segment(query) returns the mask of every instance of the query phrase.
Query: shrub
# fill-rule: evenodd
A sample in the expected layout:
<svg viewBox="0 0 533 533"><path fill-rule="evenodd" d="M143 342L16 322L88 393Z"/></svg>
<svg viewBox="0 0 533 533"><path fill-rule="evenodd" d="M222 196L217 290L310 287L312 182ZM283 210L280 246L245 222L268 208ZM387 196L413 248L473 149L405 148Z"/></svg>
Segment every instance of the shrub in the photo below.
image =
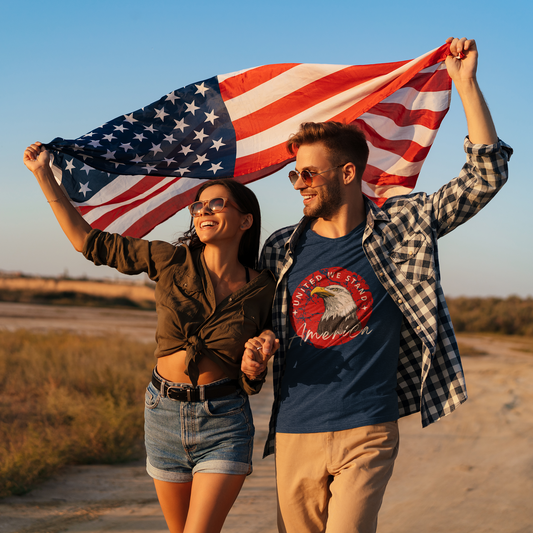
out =
<svg viewBox="0 0 533 533"><path fill-rule="evenodd" d="M482 333L496 333L510 335L533 336L533 298L520 298L515 295L504 299L495 297L477 298L460 297L456 298L447 298L451 318L456 332Z"/></svg>
<svg viewBox="0 0 533 533"><path fill-rule="evenodd" d="M14 332L0 331L0 496L24 493L62 466L69 464L110 463L122 462L140 456L142 450L144 390L148 382L153 364L153 346L119 337L88 337L63 333L35 334L22 330Z"/></svg>

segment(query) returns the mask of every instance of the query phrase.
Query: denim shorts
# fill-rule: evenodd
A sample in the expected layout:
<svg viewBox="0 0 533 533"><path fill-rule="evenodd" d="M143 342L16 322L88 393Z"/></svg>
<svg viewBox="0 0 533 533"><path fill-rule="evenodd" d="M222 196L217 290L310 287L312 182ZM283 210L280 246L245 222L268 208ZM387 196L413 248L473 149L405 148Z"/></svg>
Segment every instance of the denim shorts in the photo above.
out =
<svg viewBox="0 0 533 533"><path fill-rule="evenodd" d="M146 390L145 399L145 441L147 456L147 472L152 478L163 481L182 483L191 481L195 473L219 473L239 475L249 475L252 471L252 459L254 428L248 397L243 391L238 390L227 396L206 401L192 402L177 401L161 395L160 391L150 382ZM190 385L165 381L168 386L185 387ZM205 386L219 385L231 380L224 379Z"/></svg>

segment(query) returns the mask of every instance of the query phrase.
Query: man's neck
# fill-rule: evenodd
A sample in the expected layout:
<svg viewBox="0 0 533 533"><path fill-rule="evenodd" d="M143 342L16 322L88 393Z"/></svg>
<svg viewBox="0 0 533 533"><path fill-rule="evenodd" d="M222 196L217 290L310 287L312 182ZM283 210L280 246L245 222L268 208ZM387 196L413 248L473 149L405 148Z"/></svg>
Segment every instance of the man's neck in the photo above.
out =
<svg viewBox="0 0 533 533"><path fill-rule="evenodd" d="M343 204L334 215L328 219L320 218L313 220L310 227L312 231L323 237L330 238L340 238L350 233L366 219L366 210L363 197L361 195L361 200L354 205Z"/></svg>

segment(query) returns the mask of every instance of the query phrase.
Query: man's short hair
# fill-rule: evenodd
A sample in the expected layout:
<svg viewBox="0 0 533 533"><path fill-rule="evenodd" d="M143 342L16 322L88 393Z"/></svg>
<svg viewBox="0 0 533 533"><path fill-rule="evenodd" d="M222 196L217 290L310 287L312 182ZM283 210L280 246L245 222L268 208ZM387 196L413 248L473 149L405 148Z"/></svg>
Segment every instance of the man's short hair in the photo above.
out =
<svg viewBox="0 0 533 533"><path fill-rule="evenodd" d="M317 123L310 122L306 123L302 123L298 132L289 138L287 145L287 149L291 155L296 155L297 150L301 146L320 142L325 146L331 156L331 165L339 165L351 162L355 165L357 179L361 179L367 163L369 151L364 133L355 125L336 122L327 122Z"/></svg>

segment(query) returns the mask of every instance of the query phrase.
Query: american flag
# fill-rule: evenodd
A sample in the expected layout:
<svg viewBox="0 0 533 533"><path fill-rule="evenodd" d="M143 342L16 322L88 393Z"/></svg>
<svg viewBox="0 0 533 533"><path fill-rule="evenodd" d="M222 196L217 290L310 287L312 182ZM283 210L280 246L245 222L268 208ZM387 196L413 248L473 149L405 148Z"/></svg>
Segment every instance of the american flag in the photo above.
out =
<svg viewBox="0 0 533 533"><path fill-rule="evenodd" d="M73 203L92 227L140 238L193 201L197 190L205 180L232 177L243 183L249 183L269 175L293 161L284 144L303 122L338 121L357 124L367 135L370 151L368 167L364 176L363 192L380 205L388 197L410 192L414 187L422 165L450 104L451 82L443 63L450 46L445 45L410 61L358 66L303 64L294 63L266 65L208 79L171 92L152 104L117 118L74 140L55 139L46 146L52 151L54 173Z"/></svg>

